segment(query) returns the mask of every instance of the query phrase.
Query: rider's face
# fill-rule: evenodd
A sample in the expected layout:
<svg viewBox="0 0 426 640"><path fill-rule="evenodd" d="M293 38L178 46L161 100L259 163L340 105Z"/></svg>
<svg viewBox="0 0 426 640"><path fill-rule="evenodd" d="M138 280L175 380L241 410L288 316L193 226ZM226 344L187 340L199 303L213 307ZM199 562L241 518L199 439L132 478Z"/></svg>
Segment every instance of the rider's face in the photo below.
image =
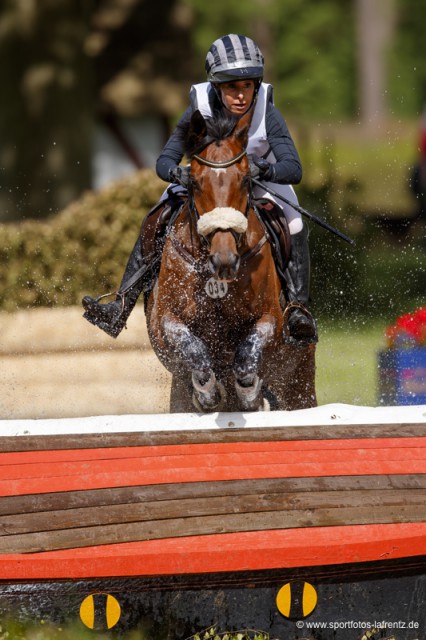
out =
<svg viewBox="0 0 426 640"><path fill-rule="evenodd" d="M250 107L253 100L255 89L255 80L242 80L223 83L219 85L223 104L232 114L243 115Z"/></svg>

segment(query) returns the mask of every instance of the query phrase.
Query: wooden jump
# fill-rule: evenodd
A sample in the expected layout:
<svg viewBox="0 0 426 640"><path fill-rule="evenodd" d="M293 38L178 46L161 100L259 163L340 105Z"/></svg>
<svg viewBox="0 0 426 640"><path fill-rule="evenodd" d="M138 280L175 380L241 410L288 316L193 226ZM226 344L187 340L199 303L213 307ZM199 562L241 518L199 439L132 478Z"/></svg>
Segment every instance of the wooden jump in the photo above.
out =
<svg viewBox="0 0 426 640"><path fill-rule="evenodd" d="M226 429L203 425L202 429L173 429L173 415L158 429L150 429L150 416L134 417L145 424L143 430L69 433L53 433L51 429L32 434L6 432L0 439L0 572L3 580L42 580L124 576L176 575L330 565L426 556L426 430L424 420L381 424L291 424L291 413L283 415L284 426L255 427L251 425Z"/></svg>

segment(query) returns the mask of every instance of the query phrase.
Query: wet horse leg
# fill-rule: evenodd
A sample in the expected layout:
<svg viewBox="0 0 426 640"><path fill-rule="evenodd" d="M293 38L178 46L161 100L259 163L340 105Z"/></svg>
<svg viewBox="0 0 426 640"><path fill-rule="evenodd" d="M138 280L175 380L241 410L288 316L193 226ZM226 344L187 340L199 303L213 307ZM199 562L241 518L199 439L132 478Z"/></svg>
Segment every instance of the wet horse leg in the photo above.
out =
<svg viewBox="0 0 426 640"><path fill-rule="evenodd" d="M175 317L166 316L162 323L163 334L166 342L173 350L184 369L190 372L192 377L192 383L194 390L193 401L196 407L202 411L214 411L220 403L222 398L221 391L212 368L212 362L207 347L203 341L192 333L186 325Z"/></svg>
<svg viewBox="0 0 426 640"><path fill-rule="evenodd" d="M275 323L271 317L267 319L260 319L245 339L239 346L235 356L233 369L235 377L235 388L243 410L251 411L255 411L263 408L263 398L261 388L262 383L258 374L264 349L274 335Z"/></svg>

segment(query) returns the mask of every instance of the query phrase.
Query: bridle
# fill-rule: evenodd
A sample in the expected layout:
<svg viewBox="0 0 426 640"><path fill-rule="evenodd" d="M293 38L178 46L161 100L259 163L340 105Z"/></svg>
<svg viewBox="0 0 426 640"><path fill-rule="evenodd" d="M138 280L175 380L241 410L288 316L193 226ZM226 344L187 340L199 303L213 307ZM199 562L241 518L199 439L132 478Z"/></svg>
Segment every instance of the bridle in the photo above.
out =
<svg viewBox="0 0 426 640"><path fill-rule="evenodd" d="M211 161L198 154L192 155L192 159L197 161L200 164L215 169L226 169L240 162L247 154L247 149L245 148L235 156L228 160L220 161ZM191 214L193 214L196 220L200 219L200 215L195 204L192 194L190 194L189 203ZM229 230L236 240L237 247L241 246L242 234L230 229ZM244 214L247 219L248 213L251 207L251 189L249 189L246 210ZM202 237L202 242L208 246L210 246L210 241L208 238Z"/></svg>
<svg viewBox="0 0 426 640"><path fill-rule="evenodd" d="M197 154L192 155L192 159L197 161L200 164L215 169L226 169L241 161L247 154L247 149L245 148L231 159L223 161L211 161ZM172 231L170 238L174 247L181 256L188 262L194 266L198 263L193 256L179 243ZM267 241L267 236L264 234L257 244L242 255L241 259L247 260L257 254ZM193 193L189 190L188 206L191 217L192 216L195 223L200 217L193 197ZM246 219L252 206L252 191L249 187L245 214ZM234 229L229 229L236 241L237 247L240 246L242 239L242 233L237 233ZM206 247L210 248L211 238L200 236L202 242Z"/></svg>
<svg viewBox="0 0 426 640"><path fill-rule="evenodd" d="M192 159L195 159L199 164L207 166L213 168L227 168L241 161L243 157L247 154L247 150L243 149L241 152L229 160L223 161L219 161L217 162L208 160L205 158L195 153L192 157Z"/></svg>

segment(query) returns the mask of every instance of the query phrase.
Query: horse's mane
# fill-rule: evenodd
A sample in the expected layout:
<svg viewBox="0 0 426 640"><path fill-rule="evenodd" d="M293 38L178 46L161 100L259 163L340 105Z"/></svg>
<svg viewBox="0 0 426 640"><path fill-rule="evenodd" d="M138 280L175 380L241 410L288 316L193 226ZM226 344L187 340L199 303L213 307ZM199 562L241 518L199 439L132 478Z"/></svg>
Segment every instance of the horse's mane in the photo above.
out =
<svg viewBox="0 0 426 640"><path fill-rule="evenodd" d="M239 119L234 115L223 112L214 117L206 117L205 120L207 132L204 136L199 137L188 135L185 141L185 152L188 157L190 157L201 152L205 147L214 142L218 143L231 135Z"/></svg>

